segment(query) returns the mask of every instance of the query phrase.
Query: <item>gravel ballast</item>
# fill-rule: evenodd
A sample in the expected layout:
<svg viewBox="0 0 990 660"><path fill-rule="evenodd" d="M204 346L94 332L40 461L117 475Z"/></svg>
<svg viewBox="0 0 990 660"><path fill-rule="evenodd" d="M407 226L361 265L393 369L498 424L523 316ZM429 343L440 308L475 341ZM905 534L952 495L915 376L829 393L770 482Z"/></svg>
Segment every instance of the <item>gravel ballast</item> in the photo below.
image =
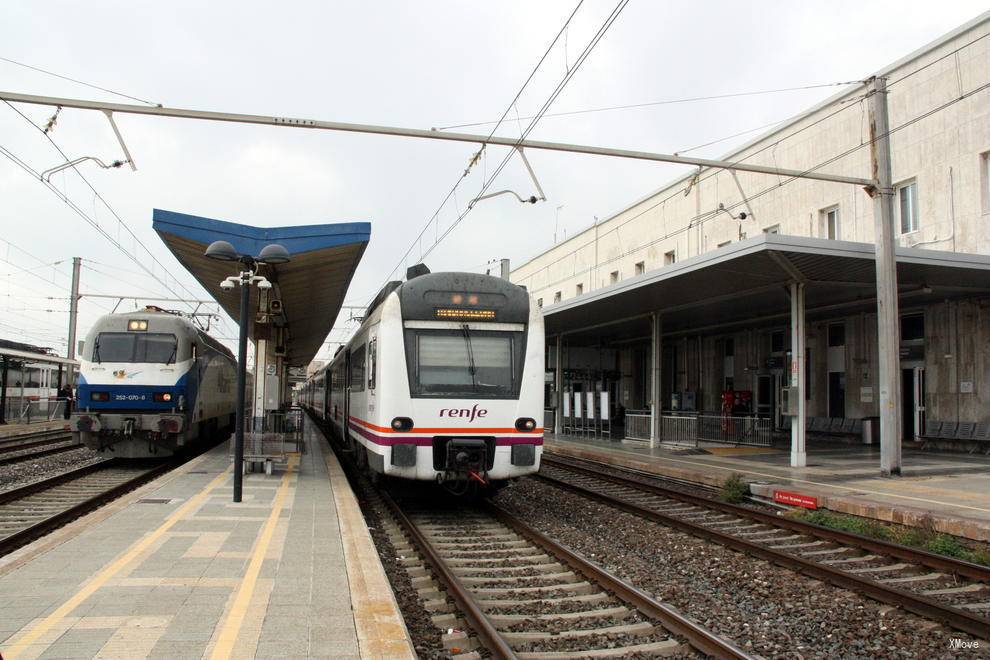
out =
<svg viewBox="0 0 990 660"><path fill-rule="evenodd" d="M731 639L750 652L769 657L832 657L855 658L878 657L957 657L949 641L969 636L849 592L609 507L531 479L525 479L500 494L495 501L520 516L531 525L696 619L699 623Z"/></svg>
<svg viewBox="0 0 990 660"><path fill-rule="evenodd" d="M70 470L82 467L105 460L112 455L101 454L84 447L72 451L41 457L34 460L27 460L0 467L0 492L26 485Z"/></svg>

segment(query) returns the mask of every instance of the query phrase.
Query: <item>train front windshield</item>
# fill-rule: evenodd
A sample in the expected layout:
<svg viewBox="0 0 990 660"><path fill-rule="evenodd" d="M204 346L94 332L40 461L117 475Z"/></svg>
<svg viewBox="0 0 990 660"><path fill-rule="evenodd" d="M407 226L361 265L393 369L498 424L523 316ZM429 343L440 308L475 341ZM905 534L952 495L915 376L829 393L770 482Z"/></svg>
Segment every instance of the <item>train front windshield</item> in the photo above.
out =
<svg viewBox="0 0 990 660"><path fill-rule="evenodd" d="M175 361L178 343L175 335L162 333L115 333L106 332L98 334L93 347L93 362L152 363L169 363Z"/></svg>
<svg viewBox="0 0 990 660"><path fill-rule="evenodd" d="M460 330L425 330L407 331L407 352L411 372L410 382L413 396L429 396L459 398L510 398L518 395L521 375L524 337L522 332L485 331L471 330L466 325Z"/></svg>

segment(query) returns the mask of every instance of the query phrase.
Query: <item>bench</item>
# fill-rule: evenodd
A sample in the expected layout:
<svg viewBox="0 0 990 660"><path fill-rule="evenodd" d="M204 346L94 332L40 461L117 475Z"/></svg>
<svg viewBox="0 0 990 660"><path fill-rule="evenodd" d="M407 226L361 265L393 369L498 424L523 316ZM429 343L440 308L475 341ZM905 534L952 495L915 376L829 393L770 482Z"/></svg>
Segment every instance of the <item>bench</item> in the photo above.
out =
<svg viewBox="0 0 990 660"><path fill-rule="evenodd" d="M922 450L934 441L940 441L972 443L969 453L973 452L985 445L984 454L990 454L990 423L958 422L927 420L921 437L923 441Z"/></svg>
<svg viewBox="0 0 990 660"><path fill-rule="evenodd" d="M806 424L806 430L810 433L825 435L859 437L862 435L862 419L848 418L808 417ZM792 424L792 417L788 416L784 418L783 430L790 431Z"/></svg>

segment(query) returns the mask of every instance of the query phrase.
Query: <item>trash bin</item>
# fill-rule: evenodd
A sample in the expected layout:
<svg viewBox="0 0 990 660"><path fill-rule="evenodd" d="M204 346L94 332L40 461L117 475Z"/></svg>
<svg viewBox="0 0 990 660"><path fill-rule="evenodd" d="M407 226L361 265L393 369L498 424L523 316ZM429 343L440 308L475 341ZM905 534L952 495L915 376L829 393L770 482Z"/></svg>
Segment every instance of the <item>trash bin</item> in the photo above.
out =
<svg viewBox="0 0 990 660"><path fill-rule="evenodd" d="M867 417L862 420L862 444L867 445L871 445L879 441L880 435L880 417Z"/></svg>

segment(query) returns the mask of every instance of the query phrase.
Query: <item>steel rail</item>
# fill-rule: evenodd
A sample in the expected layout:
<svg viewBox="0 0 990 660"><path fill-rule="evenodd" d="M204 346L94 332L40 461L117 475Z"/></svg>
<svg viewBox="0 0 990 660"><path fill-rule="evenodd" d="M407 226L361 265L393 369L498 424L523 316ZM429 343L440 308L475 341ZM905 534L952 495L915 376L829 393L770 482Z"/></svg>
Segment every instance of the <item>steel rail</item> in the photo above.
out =
<svg viewBox="0 0 990 660"><path fill-rule="evenodd" d="M11 535L0 540L0 556L6 555L20 547L37 539L70 521L94 510L105 504L169 471L176 466L172 461L150 469L126 481L99 493ZM3 504L20 498L8 497L12 494L22 493L21 497L45 490L44 486L61 485L86 474L110 467L112 459L108 461L60 475L53 479L33 483L19 489L2 493ZM55 481L59 483L50 484Z"/></svg>
<svg viewBox="0 0 990 660"><path fill-rule="evenodd" d="M50 489L69 481L85 476L90 473L100 471L114 466L108 465L115 459L107 459L102 461L63 472L47 478L32 482L16 488L0 492L0 505L23 498L35 493Z"/></svg>
<svg viewBox="0 0 990 660"><path fill-rule="evenodd" d="M975 580L990 582L990 567L969 562L894 543L879 540L854 533L822 526L812 523L778 516L746 507L671 489L658 485L599 472L589 468L571 464L570 461L585 463L595 467L607 467L619 472L626 472L633 476L649 479L648 475L600 462L568 457L563 461L556 457L544 454L542 461L551 465L579 472L625 486L631 486L661 496L747 518L765 524L783 528L803 534L858 547L928 567L940 571L946 571Z"/></svg>
<svg viewBox="0 0 990 660"><path fill-rule="evenodd" d="M879 601L898 606L929 619L941 622L948 626L968 633L982 639L990 639L990 620L953 607L944 605L930 598L893 587L810 560L771 548L635 504L629 501L601 493L539 473L535 477L545 482L602 502L632 514L750 555L758 557L798 572L862 594ZM596 478L649 491L644 484L600 473L590 473ZM574 469L564 463L556 462L563 469ZM702 498L697 498L706 506L712 501ZM578 472L591 472L577 467Z"/></svg>
<svg viewBox="0 0 990 660"><path fill-rule="evenodd" d="M394 500L383 489L378 494L432 567L436 576L445 586L448 594L453 598L464 615L468 623L478 636L487 649L495 658L514 659L519 658L509 644L486 615L470 593L435 550L419 529L405 514Z"/></svg>
<svg viewBox="0 0 990 660"><path fill-rule="evenodd" d="M607 590L648 617L657 620L670 632L686 638L691 646L709 656L720 658L751 659L755 657L747 653L736 645L706 629L674 608L658 601L651 596L528 525L513 514L488 501L484 508L497 519L551 555L565 562L574 570Z"/></svg>
<svg viewBox="0 0 990 660"><path fill-rule="evenodd" d="M71 445L55 447L33 452L0 458L0 466L10 465L30 460L72 451L84 447L82 443L71 444ZM42 441L30 447L18 447L18 449L29 449L33 447L41 447L59 442L67 442L71 440Z"/></svg>
<svg viewBox="0 0 990 660"><path fill-rule="evenodd" d="M0 454L36 447L55 442L57 438L71 438L71 432L61 429L53 430L26 434L0 439Z"/></svg>

